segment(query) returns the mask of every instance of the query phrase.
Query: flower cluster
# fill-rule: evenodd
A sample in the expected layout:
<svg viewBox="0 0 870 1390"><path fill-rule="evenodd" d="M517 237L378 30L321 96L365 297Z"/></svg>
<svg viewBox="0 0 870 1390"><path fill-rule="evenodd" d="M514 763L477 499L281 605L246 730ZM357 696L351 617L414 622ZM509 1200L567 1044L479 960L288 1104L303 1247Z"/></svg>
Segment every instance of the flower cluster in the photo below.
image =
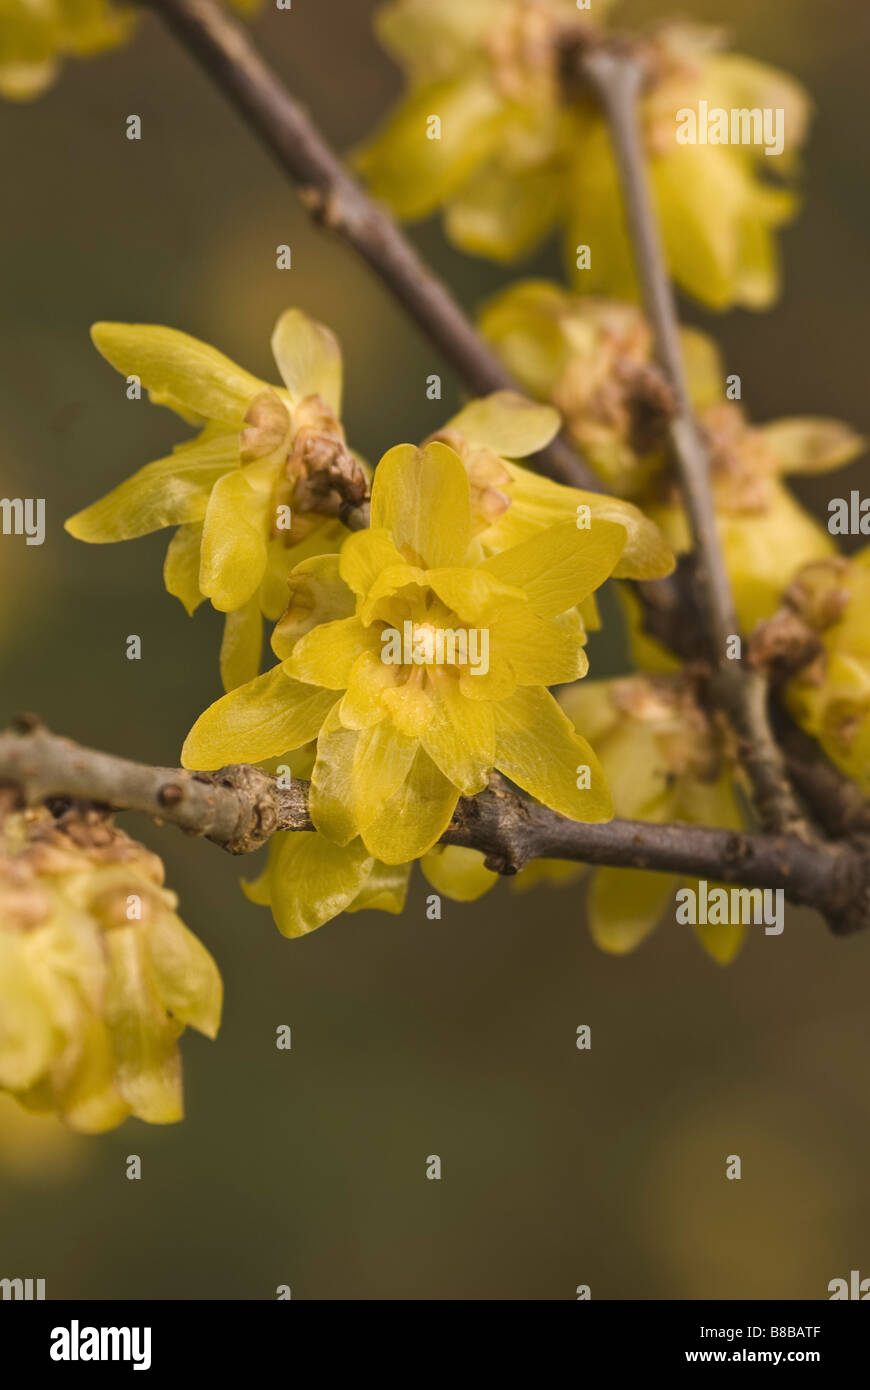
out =
<svg viewBox="0 0 870 1390"><path fill-rule="evenodd" d="M553 403L563 414L574 439L609 485L633 498L658 525L675 552L691 548L687 523L667 461L666 430L671 398L654 365L651 336L640 310L624 303L569 293L550 283L534 281L517 284L485 307L481 328L518 380L534 395ZM803 509L782 481L784 475L813 474L840 467L864 451L864 441L847 425L826 417L806 416L778 420L762 426L750 425L740 404L726 394L726 373L713 342L696 330L683 329L682 344L692 402L711 449L711 476L719 531L741 623L747 630L774 612L789 581L802 565L836 553L830 534Z"/></svg>
<svg viewBox="0 0 870 1390"><path fill-rule="evenodd" d="M415 220L443 207L449 237L466 251L508 262L526 254L557 225L562 231L567 262L579 288L631 298L636 292L632 257L623 221L617 174L606 125L595 99L571 64L599 36L606 5L596 0L593 17L570 0L394 0L380 11L376 23L381 40L406 71L409 89L400 106L356 157L374 192L403 217ZM788 175L794 168L807 126L808 104L800 85L778 70L723 50L718 32L680 24L661 25L638 42L648 76L641 114L648 168L672 274L685 289L711 307L767 307L777 294L779 281L774 231L794 214L794 194L766 177L773 166ZM714 110L782 110L784 143L767 157L762 143L679 143L680 112L698 109L701 101ZM583 245L591 249L588 261L576 254Z"/></svg>
<svg viewBox="0 0 870 1390"><path fill-rule="evenodd" d="M221 1019L222 985L213 958L176 915L176 897L163 886L163 865L155 855L126 836L100 813L70 810L58 816L44 810L8 813L0 823L0 1086L31 1110L57 1112L71 1127L91 1133L110 1129L131 1114L153 1123L168 1123L182 1118L182 1078L177 1040L187 1025L214 1039Z"/></svg>

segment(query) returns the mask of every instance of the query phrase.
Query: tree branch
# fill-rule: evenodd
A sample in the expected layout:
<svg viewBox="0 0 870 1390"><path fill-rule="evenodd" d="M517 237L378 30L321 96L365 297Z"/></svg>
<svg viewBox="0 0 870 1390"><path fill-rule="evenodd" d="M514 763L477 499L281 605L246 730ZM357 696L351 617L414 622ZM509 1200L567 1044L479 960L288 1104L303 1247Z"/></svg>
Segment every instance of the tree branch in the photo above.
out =
<svg viewBox="0 0 870 1390"><path fill-rule="evenodd" d="M804 822L768 718L768 685L762 674L727 656L728 639L739 632L727 569L717 533L707 443L693 416L683 365L675 300L660 238L646 170L637 108L644 72L634 56L616 46L598 46L578 54L579 70L595 91L609 123L646 315L652 328L658 361L674 390L678 408L669 425L670 440L695 546L695 568L715 673L710 690L729 719L740 742L741 759L752 784L756 806L764 828L780 831L802 828Z"/></svg>
<svg viewBox="0 0 870 1390"><path fill-rule="evenodd" d="M211 0L140 0L155 12L260 138L299 189L301 199L314 220L346 241L370 266L420 328L450 362L473 393L483 395L501 389L520 389L444 284L439 280L384 208L367 195L317 129L304 107L294 99L256 50L239 23ZM539 468L560 481L588 490L601 491L601 483L564 438L558 438L536 457Z"/></svg>
<svg viewBox="0 0 870 1390"><path fill-rule="evenodd" d="M796 836L751 835L681 823L665 825L626 820L590 825L569 820L498 783L472 799L461 799L443 841L482 851L490 868L511 875L536 858L555 858L591 864L645 869L755 887L782 889L790 902L816 907L836 933L852 932L870 926L870 856L855 844L806 844ZM79 746L30 720L0 735L0 785L7 788L6 804L34 805L66 797L119 811L136 811L208 839L233 854L246 854L259 848L277 831L311 830L306 783L294 780L288 788L279 788L275 779L252 765L235 765L211 773L148 766Z"/></svg>

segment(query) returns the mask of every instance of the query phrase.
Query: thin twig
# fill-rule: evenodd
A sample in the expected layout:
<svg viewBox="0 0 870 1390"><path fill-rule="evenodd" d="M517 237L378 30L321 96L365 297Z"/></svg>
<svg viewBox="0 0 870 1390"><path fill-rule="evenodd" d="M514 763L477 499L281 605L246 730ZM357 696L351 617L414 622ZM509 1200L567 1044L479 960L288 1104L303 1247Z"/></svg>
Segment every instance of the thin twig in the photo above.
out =
<svg viewBox="0 0 870 1390"><path fill-rule="evenodd" d="M302 106L294 99L257 51L239 24L212 0L140 0L154 10L255 132L299 189L303 203L314 220L337 234L356 250L455 369L472 393L483 395L501 389L520 389L442 281L438 279L385 209L369 197L344 166ZM592 491L601 491L601 483L564 438L558 438L537 456L538 467L560 481Z"/></svg>
<svg viewBox="0 0 870 1390"><path fill-rule="evenodd" d="M679 407L669 423L670 439L695 547L695 569L715 673L710 689L738 734L741 760L752 784L757 812L765 829L783 831L802 827L805 823L769 723L767 682L762 675L728 656L729 640L739 635L731 587L717 531L707 441L693 418L680 346L678 319L673 289L666 264L644 160L637 104L643 80L642 70L633 54L602 46L582 53L578 58L581 72L595 91L609 123L645 311L653 333L657 358L673 389Z"/></svg>
<svg viewBox="0 0 870 1390"><path fill-rule="evenodd" d="M497 785L473 798L460 801L444 842L481 850L489 867L510 875L537 858L555 858L597 865L638 868L784 891L790 902L815 907L839 934L870 926L870 858L855 845L806 844L797 837L754 835L681 823L665 825L619 819L603 824L576 823ZM250 765L229 766L212 773L148 766L79 746L32 721L23 730L0 733L0 784L12 789L17 803L32 805L62 797L122 811L136 811L208 839L233 854L246 854L262 846L277 831L311 831L306 782L297 781L280 788L275 778Z"/></svg>

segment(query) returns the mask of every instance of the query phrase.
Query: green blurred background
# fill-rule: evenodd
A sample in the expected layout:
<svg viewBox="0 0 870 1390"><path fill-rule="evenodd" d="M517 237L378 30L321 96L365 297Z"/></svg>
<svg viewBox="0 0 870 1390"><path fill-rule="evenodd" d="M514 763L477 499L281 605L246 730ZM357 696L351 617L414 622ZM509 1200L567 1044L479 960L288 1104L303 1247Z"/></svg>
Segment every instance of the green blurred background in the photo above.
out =
<svg viewBox="0 0 870 1390"><path fill-rule="evenodd" d="M236 880L259 867L129 817L127 825L163 855L186 920L216 955L226 982L226 1018L217 1043L185 1036L186 1121L164 1130L133 1121L101 1139L66 1138L50 1126L33 1138L0 1110L0 1275L46 1277L49 1297L272 1298L283 1283L300 1299L570 1299L581 1282L598 1298L826 1298L829 1279L870 1269L867 978L870 938L835 941L811 914L791 913L782 938L754 934L732 968L716 968L686 930L666 924L630 959L610 959L591 945L577 888L512 895L504 884L477 906L446 904L442 922L428 922L419 880L402 919L369 913L343 918L300 942L283 941L265 911L245 903ZM348 434L368 457L438 426L459 399L456 380L349 253L311 227L275 167L152 17L130 48L68 66L40 102L0 109L5 216L0 225L0 494L47 498L48 538L40 549L11 537L0 542L0 719L29 708L70 737L147 761L173 763L194 716L217 695L218 615L203 610L192 620L160 588L165 535L117 547L86 547L65 536L61 521L181 437L169 413L125 401L122 382L89 345L88 325L97 318L166 322L206 339L258 374L272 376L267 339L280 309L295 303L335 328L346 354ZM794 70L818 101L801 221L784 236L788 286L783 305L763 317L738 312L714 323L756 419L809 411L837 415L867 429L867 44L870 21L865 0L692 0L683 13L729 27L741 49ZM372 0L296 0L290 13L267 8L251 27L265 50L342 149L362 138L398 91L398 74L371 37ZM470 307L505 281L501 270L453 252L434 223L413 235ZM866 463L803 492L816 503L867 480ZM595 645L593 675L618 670L619 641ZM428 372L445 371L446 402L425 401ZM663 16L662 4L625 4L624 18ZM275 270L275 246L292 245L293 271ZM725 1157L742 1155L743 1180L725 1181ZM426 1155L441 1155L443 1181L425 1180ZM141 143L123 137L129 113L143 117ZM275 1050L277 1025L293 1027L292 1052ZM550 251L520 272L558 273ZM142 1155L143 1180L126 1180L125 1157ZM592 1051L576 1051L578 1024L592 1025ZM129 633L143 638L142 661L124 657Z"/></svg>

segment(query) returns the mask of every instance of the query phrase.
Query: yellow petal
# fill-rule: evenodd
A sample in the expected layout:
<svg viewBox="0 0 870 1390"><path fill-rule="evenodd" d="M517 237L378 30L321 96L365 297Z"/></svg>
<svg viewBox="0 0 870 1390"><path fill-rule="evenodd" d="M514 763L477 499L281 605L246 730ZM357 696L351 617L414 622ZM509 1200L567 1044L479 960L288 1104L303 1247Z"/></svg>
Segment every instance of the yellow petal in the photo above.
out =
<svg viewBox="0 0 870 1390"><path fill-rule="evenodd" d="M242 608L227 613L224 623L224 629L220 652L220 671L224 691L229 692L253 680L259 673L262 648L262 620L257 599L252 597Z"/></svg>
<svg viewBox="0 0 870 1390"><path fill-rule="evenodd" d="M387 864L404 864L424 854L436 843L449 824L459 796L457 789L439 770L424 751L419 749L403 785L387 801L378 815L364 830L363 839L370 853Z"/></svg>
<svg viewBox="0 0 870 1390"><path fill-rule="evenodd" d="M340 346L333 333L298 309L291 309L284 312L278 320L271 339L272 351L284 382L295 404L312 395L319 395L336 415L340 416L342 387L342 363Z"/></svg>
<svg viewBox="0 0 870 1390"><path fill-rule="evenodd" d="M187 418L192 414L204 420L218 421L239 428L251 399L262 391L264 383L235 365L232 361L210 346L182 332L163 326L101 322L93 325L90 335L99 352L124 376L137 375L156 404L164 404Z"/></svg>
<svg viewBox="0 0 870 1390"><path fill-rule="evenodd" d="M480 566L434 569L426 572L426 582L449 609L467 623L485 626L507 606L513 611L518 602L528 604L523 589L499 579Z"/></svg>
<svg viewBox="0 0 870 1390"><path fill-rule="evenodd" d="M609 820L613 814L612 801L602 768L589 744L577 734L553 697L544 689L521 687L513 696L496 707L497 768L536 799L560 813L578 821L595 822Z"/></svg>
<svg viewBox="0 0 870 1390"><path fill-rule="evenodd" d="M200 588L218 610L228 612L241 607L255 594L263 577L267 561L271 501L268 493L251 487L245 470L239 469L225 475L213 487L204 522L199 581Z"/></svg>
<svg viewBox="0 0 870 1390"><path fill-rule="evenodd" d="M401 914L404 909L410 875L410 865L386 865L374 860L372 869L359 894L345 910L350 913L365 910L380 910L396 915Z"/></svg>
<svg viewBox="0 0 870 1390"><path fill-rule="evenodd" d="M243 762L256 763L295 749L315 737L335 701L334 693L290 679L280 665L227 694L207 708L192 727L182 750L182 763L185 767L206 770Z"/></svg>
<svg viewBox="0 0 870 1390"><path fill-rule="evenodd" d="M376 197L387 202L400 218L425 217L462 186L481 161L491 153L498 139L503 119L504 103L493 84L483 74L430 84L412 91L374 138L354 156L357 165L368 180ZM431 116L440 119L440 138L430 138L427 133Z"/></svg>
<svg viewBox="0 0 870 1390"><path fill-rule="evenodd" d="M359 732L352 756L350 797L356 822L362 829L379 813L384 804L399 788L407 775L415 756L418 744L417 738L402 734L389 720L381 722Z"/></svg>
<svg viewBox="0 0 870 1390"><path fill-rule="evenodd" d="M518 464L510 462L508 466L512 481L507 490L512 503L498 521L483 533L481 539L486 550L504 550L525 540L538 529L571 519L585 518L587 507L592 530L601 520L624 526L626 533L625 548L613 571L615 577L643 579L661 577L672 572L675 564L674 556L657 526L634 505L618 498L567 487L535 474Z"/></svg>
<svg viewBox="0 0 870 1390"><path fill-rule="evenodd" d="M388 711L384 695L404 679L401 667L383 662L372 652L366 652L355 663L347 690L341 701L340 710L342 723L349 728L360 729L369 727L386 717Z"/></svg>
<svg viewBox="0 0 870 1390"><path fill-rule="evenodd" d="M451 419L447 428L458 431L471 448L484 448L509 459L521 458L545 448L559 431L560 415L553 407L531 401L515 392L506 390L494 393L483 399L473 401Z"/></svg>
<svg viewBox="0 0 870 1390"><path fill-rule="evenodd" d="M410 562L434 568L462 564L467 552L471 533L470 489L466 471L457 454L446 445L435 441L418 450L410 445L399 445L385 454L375 471L371 504L371 526L390 530L396 544Z"/></svg>
<svg viewBox="0 0 870 1390"><path fill-rule="evenodd" d="M279 931L287 938L297 938L317 928L346 910L363 888L374 864L361 841L355 840L344 848L332 843L321 835L309 832L287 832L278 836L279 846L272 868L271 908Z"/></svg>
<svg viewBox="0 0 870 1390"><path fill-rule="evenodd" d="M625 545L626 533L624 527L602 521L585 530L568 521L539 532L517 546L486 559L481 568L495 577L524 589L535 612L545 617L554 617L581 602L610 576Z"/></svg>
<svg viewBox="0 0 870 1390"><path fill-rule="evenodd" d="M628 868L602 868L595 873L588 901L588 920L593 939L599 948L612 954L623 955L635 949L657 926L674 894L677 882L673 875Z"/></svg>
<svg viewBox="0 0 870 1390"><path fill-rule="evenodd" d="M123 1098L137 1116L151 1123L170 1123L182 1119L183 1111L180 1061L176 1043L178 1029L167 1016L154 991L154 981L145 955L139 925L113 927L103 935L109 962L104 1011L111 1038L117 1086Z"/></svg>
<svg viewBox="0 0 870 1390"><path fill-rule="evenodd" d="M500 613L492 635L492 641L500 657L507 659L518 685L556 685L571 682L586 675L589 663L583 648L584 635L579 619L574 611L556 620L540 617L527 605L518 605Z"/></svg>
<svg viewBox="0 0 870 1390"><path fill-rule="evenodd" d="M165 558L163 576L167 592L176 597L182 602L190 617L204 598L199 588L199 575L202 534L202 523L179 526L170 541Z"/></svg>
<svg viewBox="0 0 870 1390"><path fill-rule="evenodd" d="M391 531L371 528L350 535L344 543L340 552L339 570L342 580L359 596L366 597L382 571L400 566L404 563L403 558L393 542Z"/></svg>
<svg viewBox="0 0 870 1390"><path fill-rule="evenodd" d="M90 1134L104 1133L120 1124L130 1113L130 1107L117 1089L114 1072L114 1058L109 1031L102 1019L86 1011L83 1020L82 1046L80 1058L74 1072L64 1086L58 1099L58 1111L65 1123L78 1132Z"/></svg>
<svg viewBox="0 0 870 1390"><path fill-rule="evenodd" d="M436 695L430 721L420 735L422 746L439 769L465 796L472 796L484 789L494 764L496 747L495 722L492 703L466 699L460 692L458 684L451 672L436 672Z"/></svg>
<svg viewBox="0 0 870 1390"><path fill-rule="evenodd" d="M271 644L276 655L282 660L291 657L300 638L321 624L352 616L355 606L353 594L339 575L339 555L332 554L313 557L298 564L289 577L289 602L272 635Z"/></svg>
<svg viewBox="0 0 870 1390"><path fill-rule="evenodd" d="M166 527L200 521L205 515L213 487L239 463L238 435L208 435L181 446L170 456L147 465L95 503L67 520L64 528L77 539L93 543L105 543L131 539Z"/></svg>
<svg viewBox="0 0 870 1390"><path fill-rule="evenodd" d="M437 847L421 858L421 869L429 884L439 893L454 901L463 902L476 901L494 886L498 878L498 874L484 867L484 855L478 851L460 846L446 845Z"/></svg>
<svg viewBox="0 0 870 1390"><path fill-rule="evenodd" d="M340 718L340 704L332 708L318 736L316 758L312 772L309 796L309 809L312 821L319 831L330 840L341 846L349 844L359 833L353 782L353 761L360 735L358 731L344 727Z"/></svg>
<svg viewBox="0 0 870 1390"><path fill-rule="evenodd" d="M292 656L285 664L287 674L305 682L335 690L347 689L355 662L363 653L372 649L372 643L377 641L376 635L367 630L356 617L347 617L315 627L296 643Z"/></svg>
<svg viewBox="0 0 870 1390"><path fill-rule="evenodd" d="M796 417L772 422L760 428L760 434L776 455L784 473L809 473L824 472L841 466L862 454L867 442L847 425L837 420L823 417Z"/></svg>
<svg viewBox="0 0 870 1390"><path fill-rule="evenodd" d="M15 1091L25 1090L34 1084L50 1065L55 1043L51 1017L47 1002L25 961L17 941L0 931L0 1086Z"/></svg>
<svg viewBox="0 0 870 1390"><path fill-rule="evenodd" d="M223 993L222 981L216 963L205 947L173 912L159 913L145 925L145 942L156 994L165 1007L178 1022L195 1028L209 1038L215 1038L220 1025Z"/></svg>
<svg viewBox="0 0 870 1390"><path fill-rule="evenodd" d="M559 215L562 198L560 170L551 164L516 171L497 158L475 174L462 191L447 207L446 226L449 239L468 253L500 262L511 262L533 250L553 226Z"/></svg>

